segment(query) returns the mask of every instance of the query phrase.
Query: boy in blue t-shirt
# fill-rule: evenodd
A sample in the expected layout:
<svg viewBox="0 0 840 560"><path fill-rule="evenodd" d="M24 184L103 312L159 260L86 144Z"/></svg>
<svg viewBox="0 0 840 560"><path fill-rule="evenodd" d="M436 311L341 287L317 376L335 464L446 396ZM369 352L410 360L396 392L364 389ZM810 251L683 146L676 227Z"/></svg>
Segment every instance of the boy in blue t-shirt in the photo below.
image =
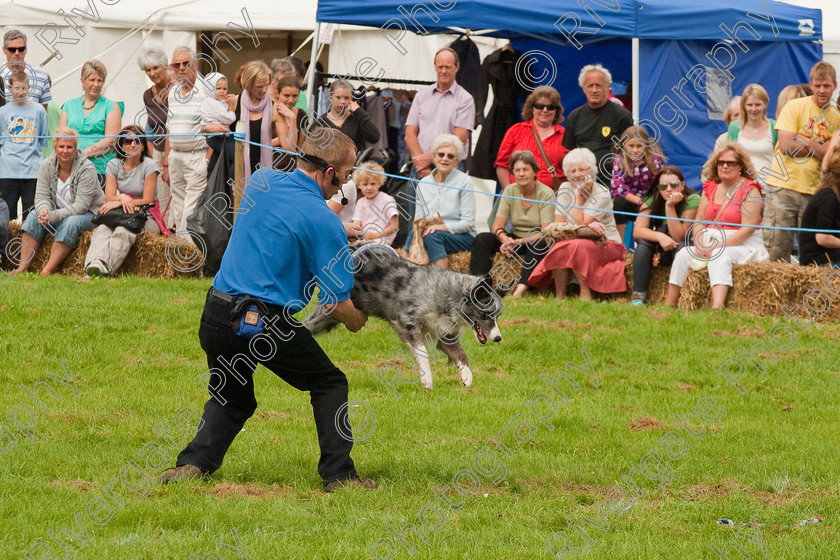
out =
<svg viewBox="0 0 840 560"><path fill-rule="evenodd" d="M29 77L23 72L15 72L9 76L8 88L12 95L10 102L0 108L0 195L7 205L11 219L17 218L18 201L22 200L24 220L34 204L35 191L39 170L43 157L43 148L47 141L45 137L49 134L47 113L41 105L28 99Z"/></svg>

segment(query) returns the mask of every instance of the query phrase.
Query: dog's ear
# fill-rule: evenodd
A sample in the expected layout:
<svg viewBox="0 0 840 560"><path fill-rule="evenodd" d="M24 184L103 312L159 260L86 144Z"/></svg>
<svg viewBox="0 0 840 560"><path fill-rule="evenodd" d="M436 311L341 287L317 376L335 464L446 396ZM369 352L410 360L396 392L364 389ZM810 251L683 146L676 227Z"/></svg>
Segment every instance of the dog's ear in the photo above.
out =
<svg viewBox="0 0 840 560"><path fill-rule="evenodd" d="M492 274L488 274L484 275L479 283L481 285L485 287L488 291L497 294L500 298L504 298L509 291L509 287L502 285L498 285L494 286Z"/></svg>
<svg viewBox="0 0 840 560"><path fill-rule="evenodd" d="M504 298L510 291L511 287L505 285L501 285L491 286L492 290L501 298Z"/></svg>

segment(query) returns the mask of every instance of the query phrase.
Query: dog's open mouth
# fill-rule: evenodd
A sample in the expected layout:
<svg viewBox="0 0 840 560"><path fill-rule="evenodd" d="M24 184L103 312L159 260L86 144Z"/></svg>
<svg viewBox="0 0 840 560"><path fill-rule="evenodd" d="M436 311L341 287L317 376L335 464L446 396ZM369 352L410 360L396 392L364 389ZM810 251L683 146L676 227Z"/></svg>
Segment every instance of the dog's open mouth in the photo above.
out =
<svg viewBox="0 0 840 560"><path fill-rule="evenodd" d="M481 344L485 344L487 341L487 337L483 331L480 325L476 322L473 326L475 332L478 340Z"/></svg>

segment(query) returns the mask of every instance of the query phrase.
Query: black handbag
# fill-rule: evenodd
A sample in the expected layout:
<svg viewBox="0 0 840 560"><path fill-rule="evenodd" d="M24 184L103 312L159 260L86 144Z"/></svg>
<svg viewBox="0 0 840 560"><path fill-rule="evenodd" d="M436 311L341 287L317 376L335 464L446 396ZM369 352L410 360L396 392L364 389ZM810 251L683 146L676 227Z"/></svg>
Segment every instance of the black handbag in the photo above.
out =
<svg viewBox="0 0 840 560"><path fill-rule="evenodd" d="M132 233L138 234L143 231L148 215L148 211L152 204L145 204L147 205L136 206L134 214L127 214L121 206L113 209L104 214L97 212L92 219L92 223L96 225L104 225L114 229L120 225Z"/></svg>

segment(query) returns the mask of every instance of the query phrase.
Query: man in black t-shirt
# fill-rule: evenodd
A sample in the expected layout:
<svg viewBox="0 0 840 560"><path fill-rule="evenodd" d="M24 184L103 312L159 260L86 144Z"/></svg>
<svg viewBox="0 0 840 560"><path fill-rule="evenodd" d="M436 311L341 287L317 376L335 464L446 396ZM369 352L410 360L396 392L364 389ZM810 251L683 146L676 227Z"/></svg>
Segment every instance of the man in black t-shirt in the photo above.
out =
<svg viewBox="0 0 840 560"><path fill-rule="evenodd" d="M821 188L810 199L803 214L801 222L803 228L809 229L832 230L840 230L840 202L834 188ZM814 263L820 266L837 265L840 261L840 237L825 233L815 233L802 231L799 235L800 243L800 265L806 265ZM840 158L835 158L839 163Z"/></svg>
<svg viewBox="0 0 840 560"><path fill-rule="evenodd" d="M633 125L632 114L625 108L609 101L608 95L612 79L610 71L598 64L584 66L579 76L579 83L587 99L587 103L571 112L566 121L563 146L570 150L576 148L587 148L595 154L599 165L598 182L610 188L612 164L613 143L619 140L624 130Z"/></svg>

